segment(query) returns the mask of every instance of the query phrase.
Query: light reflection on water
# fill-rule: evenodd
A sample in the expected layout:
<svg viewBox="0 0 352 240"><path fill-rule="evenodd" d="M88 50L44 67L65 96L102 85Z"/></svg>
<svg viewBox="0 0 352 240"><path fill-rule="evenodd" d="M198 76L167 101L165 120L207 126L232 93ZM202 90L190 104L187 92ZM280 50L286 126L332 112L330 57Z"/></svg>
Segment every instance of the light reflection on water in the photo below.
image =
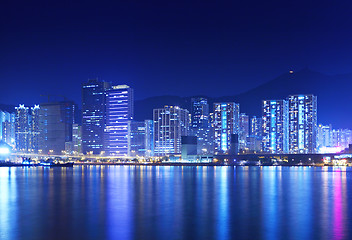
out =
<svg viewBox="0 0 352 240"><path fill-rule="evenodd" d="M72 168L0 168L0 239L225 239L352 239L352 211L349 205L351 198L352 168L276 167L184 167L118 166L76 166Z"/></svg>

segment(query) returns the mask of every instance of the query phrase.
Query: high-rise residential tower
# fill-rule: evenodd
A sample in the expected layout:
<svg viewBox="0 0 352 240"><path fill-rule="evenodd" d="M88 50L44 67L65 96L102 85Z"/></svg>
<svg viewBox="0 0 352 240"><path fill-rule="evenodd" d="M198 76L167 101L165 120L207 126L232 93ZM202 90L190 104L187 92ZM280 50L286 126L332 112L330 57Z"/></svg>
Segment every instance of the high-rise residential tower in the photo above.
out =
<svg viewBox="0 0 352 240"><path fill-rule="evenodd" d="M77 155L82 153L82 127L78 124L73 124L72 137L72 150L74 155Z"/></svg>
<svg viewBox="0 0 352 240"><path fill-rule="evenodd" d="M11 146L14 146L15 144L15 113L8 113L10 112L0 110L0 130L1 128L0 136L0 140L4 141L6 143Z"/></svg>
<svg viewBox="0 0 352 240"><path fill-rule="evenodd" d="M239 134L239 104L231 102L223 103L214 103L214 123L213 121L215 136L214 134L215 152L217 154L224 154L228 153L229 149L230 149L231 135L235 134Z"/></svg>
<svg viewBox="0 0 352 240"><path fill-rule="evenodd" d="M313 95L292 95L288 97L289 117L289 153L293 154L298 153L317 153L317 148L316 144L317 142L317 97Z"/></svg>
<svg viewBox="0 0 352 240"><path fill-rule="evenodd" d="M258 117L254 116L251 119L250 125L251 125L250 135L255 136L261 137L263 132L262 125L262 117Z"/></svg>
<svg viewBox="0 0 352 240"><path fill-rule="evenodd" d="M133 103L134 99L133 94L133 89L126 85L119 85L115 86L112 86L110 90L107 91L106 98L106 116L105 139L104 138L105 146L105 151L107 155L116 156L128 156L128 122L133 119Z"/></svg>
<svg viewBox="0 0 352 240"><path fill-rule="evenodd" d="M188 110L181 108L177 106L165 106L164 108L158 109L153 109L154 135L154 155L157 156L165 156L165 155L181 153L181 136L187 136L189 133L189 114Z"/></svg>
<svg viewBox="0 0 352 240"><path fill-rule="evenodd" d="M29 132L29 150L32 152L37 153L39 149L39 144L40 130L39 126L40 116L40 107L39 105L35 105L35 106L30 108L29 125L30 125Z"/></svg>
<svg viewBox="0 0 352 240"><path fill-rule="evenodd" d="M318 150L321 148L333 147L332 140L332 126L330 125L324 125L320 124L318 125L317 138L317 146Z"/></svg>
<svg viewBox="0 0 352 240"><path fill-rule="evenodd" d="M100 154L104 153L104 132L106 121L106 92L110 87L110 83L100 81L93 79L82 85L82 149L82 153L87 154Z"/></svg>
<svg viewBox="0 0 352 240"><path fill-rule="evenodd" d="M288 153L288 102L285 100L264 100L262 104L263 122L263 150L264 152L280 154L283 153Z"/></svg>
<svg viewBox="0 0 352 240"><path fill-rule="evenodd" d="M29 142L30 136L29 131L30 133L29 116L29 108L24 106L25 105L20 104L19 107L14 108L16 109L15 115L15 136L16 150L19 152L27 152L29 148Z"/></svg>
<svg viewBox="0 0 352 240"><path fill-rule="evenodd" d="M246 148L246 142L247 138L249 135L250 126L249 121L249 116L244 113L241 113L239 117L239 147L241 150L245 150Z"/></svg>

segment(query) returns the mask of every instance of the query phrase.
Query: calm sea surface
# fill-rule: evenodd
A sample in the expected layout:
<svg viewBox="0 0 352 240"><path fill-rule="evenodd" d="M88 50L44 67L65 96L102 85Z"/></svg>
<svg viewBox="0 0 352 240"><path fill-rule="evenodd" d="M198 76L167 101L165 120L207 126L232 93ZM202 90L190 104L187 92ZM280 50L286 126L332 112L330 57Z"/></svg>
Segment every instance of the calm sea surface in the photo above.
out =
<svg viewBox="0 0 352 240"><path fill-rule="evenodd" d="M159 239L352 239L352 168L274 167L175 167L153 166L76 166L72 168L56 168L0 167L0 239Z"/></svg>

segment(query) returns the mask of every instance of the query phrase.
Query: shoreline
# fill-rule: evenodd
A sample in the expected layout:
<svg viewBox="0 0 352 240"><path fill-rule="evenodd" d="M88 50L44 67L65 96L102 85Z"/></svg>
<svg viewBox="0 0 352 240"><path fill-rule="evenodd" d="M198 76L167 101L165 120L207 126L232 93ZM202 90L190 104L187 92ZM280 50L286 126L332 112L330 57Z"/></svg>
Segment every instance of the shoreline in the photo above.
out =
<svg viewBox="0 0 352 240"><path fill-rule="evenodd" d="M229 164L207 163L179 163L175 162L171 163L128 163L124 162L120 163L76 163L75 161L74 166L207 166L211 167L222 166L232 166L247 167L245 166L252 167L264 167L269 166L269 167L273 166L278 167L300 167L298 166L307 167L351 167L349 166L339 166L319 164L276 164L278 165L270 164L263 164L259 165L253 164ZM41 166L37 164L31 165L27 165L12 163L1 163L0 167L51 167L49 166Z"/></svg>

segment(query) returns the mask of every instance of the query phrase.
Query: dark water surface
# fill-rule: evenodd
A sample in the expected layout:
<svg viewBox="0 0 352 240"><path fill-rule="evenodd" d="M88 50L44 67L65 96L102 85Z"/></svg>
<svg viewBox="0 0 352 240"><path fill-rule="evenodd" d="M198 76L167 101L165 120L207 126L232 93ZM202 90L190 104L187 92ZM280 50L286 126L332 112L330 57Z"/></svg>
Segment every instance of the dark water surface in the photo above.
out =
<svg viewBox="0 0 352 240"><path fill-rule="evenodd" d="M26 167L0 168L0 239L224 239L352 239L352 168L274 167L182 167L148 166L76 166L72 168L58 168Z"/></svg>

